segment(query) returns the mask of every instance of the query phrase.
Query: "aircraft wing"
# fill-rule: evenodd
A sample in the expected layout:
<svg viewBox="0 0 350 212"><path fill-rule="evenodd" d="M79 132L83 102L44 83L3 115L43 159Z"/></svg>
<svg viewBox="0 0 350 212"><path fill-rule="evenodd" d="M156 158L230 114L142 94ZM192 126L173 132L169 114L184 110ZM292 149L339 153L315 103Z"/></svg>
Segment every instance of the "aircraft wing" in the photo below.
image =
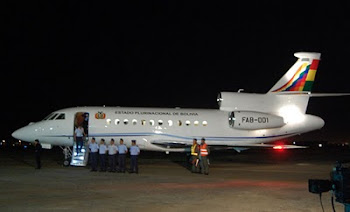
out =
<svg viewBox="0 0 350 212"><path fill-rule="evenodd" d="M278 150L287 149L295 149L308 148L307 146L289 145L285 145L267 144L248 144L246 145L228 146L221 146L209 145L209 147L213 150L222 150L233 149L238 152L254 148L270 148Z"/></svg>
<svg viewBox="0 0 350 212"><path fill-rule="evenodd" d="M161 149L167 152L190 152L190 145L186 144L185 142L171 141L157 140L153 140L155 141L151 141L151 145L152 144L156 146L160 149Z"/></svg>
<svg viewBox="0 0 350 212"><path fill-rule="evenodd" d="M210 149L215 151L216 150L224 150L233 149L239 152L249 149L254 148L263 148L284 149L293 149L308 148L307 146L289 145L264 144L262 143L260 144L256 144L236 145L229 146L227 145L209 145ZM165 148L171 151L178 150L186 151L190 151L190 145L186 144L185 142L171 141L161 141L160 140L151 142L153 144L158 146L162 148Z"/></svg>
<svg viewBox="0 0 350 212"><path fill-rule="evenodd" d="M177 148L183 148L190 147L190 145L189 145L184 142L168 141L160 140L157 140L150 142L155 145L167 148L172 148L170 149Z"/></svg>
<svg viewBox="0 0 350 212"><path fill-rule="evenodd" d="M247 144L249 145L239 146L232 146L235 147L239 147L256 148L266 148L283 149L290 149L305 148L309 148L306 146L290 145L286 145L280 144L282 145L270 144Z"/></svg>

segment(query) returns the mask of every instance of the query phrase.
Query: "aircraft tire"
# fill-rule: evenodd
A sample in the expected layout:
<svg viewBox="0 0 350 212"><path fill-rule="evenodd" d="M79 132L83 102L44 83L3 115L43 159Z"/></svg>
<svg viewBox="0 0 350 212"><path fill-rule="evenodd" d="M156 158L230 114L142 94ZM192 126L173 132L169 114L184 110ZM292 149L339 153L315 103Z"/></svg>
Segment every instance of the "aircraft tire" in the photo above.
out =
<svg viewBox="0 0 350 212"><path fill-rule="evenodd" d="M65 166L69 166L70 164L69 160L64 160L63 165Z"/></svg>

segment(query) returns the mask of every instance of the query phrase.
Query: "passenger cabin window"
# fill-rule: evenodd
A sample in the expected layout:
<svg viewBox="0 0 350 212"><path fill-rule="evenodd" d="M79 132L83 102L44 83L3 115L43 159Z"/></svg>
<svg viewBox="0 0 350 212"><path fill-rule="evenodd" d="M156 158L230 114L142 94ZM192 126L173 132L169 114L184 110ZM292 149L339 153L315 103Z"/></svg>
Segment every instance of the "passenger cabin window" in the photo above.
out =
<svg viewBox="0 0 350 212"><path fill-rule="evenodd" d="M65 118L65 113L62 113L58 115L56 119L57 120L64 120Z"/></svg>
<svg viewBox="0 0 350 212"><path fill-rule="evenodd" d="M178 126L182 126L183 124L182 120L172 121L174 120L169 120L165 121L161 120L152 120L154 119L148 120L143 119L139 121L142 126L148 125L147 124L148 121L151 126L156 126L154 125L158 124L158 126L162 126L166 124L167 121L168 126L172 126L176 125ZM64 113L56 114L53 114L53 116L46 116L49 117L49 120L58 119L65 119L65 115ZM137 119L132 119L130 124L135 125L133 126L137 125L138 121ZM194 126L200 126L200 121L196 120L192 122ZM184 121L184 123L186 126L190 126L191 125L191 121L189 120ZM122 120L118 119L115 119L114 122L115 125L119 125L121 121ZM128 119L124 119L123 121L124 125L128 125L129 124L129 120ZM106 123L109 125L112 124L112 120L110 119L106 119ZM201 122L202 126L207 126L208 124L208 122L207 121L203 121Z"/></svg>

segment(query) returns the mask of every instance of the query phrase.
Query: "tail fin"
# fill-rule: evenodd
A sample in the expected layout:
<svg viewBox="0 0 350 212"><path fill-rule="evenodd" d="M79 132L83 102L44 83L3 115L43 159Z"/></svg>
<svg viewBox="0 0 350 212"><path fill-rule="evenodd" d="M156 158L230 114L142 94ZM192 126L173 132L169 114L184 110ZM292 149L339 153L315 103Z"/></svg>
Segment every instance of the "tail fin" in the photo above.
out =
<svg viewBox="0 0 350 212"><path fill-rule="evenodd" d="M317 69L321 54L320 53L302 52L298 52L293 55L299 59L296 62L280 80L272 87L268 93L288 92L293 93L297 92L300 93L306 93L311 92Z"/></svg>

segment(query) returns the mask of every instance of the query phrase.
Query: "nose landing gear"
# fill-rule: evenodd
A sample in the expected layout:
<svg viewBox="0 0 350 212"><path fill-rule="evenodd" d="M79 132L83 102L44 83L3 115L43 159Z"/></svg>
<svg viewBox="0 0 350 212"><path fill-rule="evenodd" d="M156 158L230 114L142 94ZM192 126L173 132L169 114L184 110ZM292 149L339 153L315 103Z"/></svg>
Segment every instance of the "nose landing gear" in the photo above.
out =
<svg viewBox="0 0 350 212"><path fill-rule="evenodd" d="M65 166L69 166L70 164L71 159L72 155L72 149L68 146L63 146L65 147L60 146L60 147L63 151L64 157L63 165Z"/></svg>

